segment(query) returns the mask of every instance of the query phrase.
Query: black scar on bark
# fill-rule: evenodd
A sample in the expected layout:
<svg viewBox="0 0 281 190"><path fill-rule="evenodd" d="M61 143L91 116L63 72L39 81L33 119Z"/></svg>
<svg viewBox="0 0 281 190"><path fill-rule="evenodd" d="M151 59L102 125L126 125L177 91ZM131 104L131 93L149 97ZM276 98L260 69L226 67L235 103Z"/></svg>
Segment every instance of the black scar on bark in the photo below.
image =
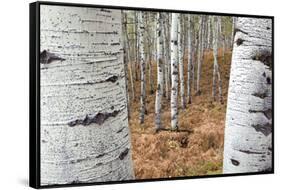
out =
<svg viewBox="0 0 281 190"><path fill-rule="evenodd" d="M119 133L122 132L125 128L126 127L124 127L120 129L115 133Z"/></svg>
<svg viewBox="0 0 281 190"><path fill-rule="evenodd" d="M236 166L237 166L241 163L240 162L234 159L230 159L232 164Z"/></svg>
<svg viewBox="0 0 281 190"><path fill-rule="evenodd" d="M244 34L248 35L248 33L238 28L235 28L234 31L234 35L238 32L240 32Z"/></svg>
<svg viewBox="0 0 281 190"><path fill-rule="evenodd" d="M260 98L263 99L267 97L268 97L267 92L264 92L260 93L253 93L252 95Z"/></svg>
<svg viewBox="0 0 281 190"><path fill-rule="evenodd" d="M49 64L54 61L64 61L65 59L60 57L57 55L46 50L43 50L40 54L40 63L45 64Z"/></svg>
<svg viewBox="0 0 281 190"><path fill-rule="evenodd" d="M252 55L252 59L255 60L262 62L264 64L269 67L270 70L272 70L272 52L268 50L262 50L258 52L253 56Z"/></svg>
<svg viewBox="0 0 281 190"><path fill-rule="evenodd" d="M238 150L238 151L248 154L264 154L260 152L251 151L247 150Z"/></svg>
<svg viewBox="0 0 281 190"><path fill-rule="evenodd" d="M98 155L94 158L100 158L104 156L106 154L104 153Z"/></svg>
<svg viewBox="0 0 281 190"><path fill-rule="evenodd" d="M267 136L272 133L272 124L268 123L264 124L260 124L254 125L251 126L258 132L261 132L262 133L266 136Z"/></svg>
<svg viewBox="0 0 281 190"><path fill-rule="evenodd" d="M93 123L100 125L106 120L110 117L116 117L120 111L121 110L116 110L110 113L106 112L103 112L105 113L100 112L95 115L88 115L88 114L82 119L77 119L69 122L68 125L69 127L73 127L77 125L80 125L87 126Z"/></svg>
<svg viewBox="0 0 281 190"><path fill-rule="evenodd" d="M236 41L237 46L239 46L246 40L244 40L240 38L239 37Z"/></svg>
<svg viewBox="0 0 281 190"><path fill-rule="evenodd" d="M271 80L270 77L268 77L266 78L267 84L271 84Z"/></svg>
<svg viewBox="0 0 281 190"><path fill-rule="evenodd" d="M126 157L129 152L129 148L126 148L125 150L120 153L119 158L121 160L122 160Z"/></svg>
<svg viewBox="0 0 281 190"><path fill-rule="evenodd" d="M265 110L249 110L249 113L263 113L267 119L270 119L268 120L272 119L272 109L267 109Z"/></svg>
<svg viewBox="0 0 281 190"><path fill-rule="evenodd" d="M161 85L159 83L157 86L157 90L160 91L161 87Z"/></svg>
<svg viewBox="0 0 281 190"><path fill-rule="evenodd" d="M161 30L158 31L158 35L160 38L161 34Z"/></svg>
<svg viewBox="0 0 281 190"><path fill-rule="evenodd" d="M118 80L118 76L114 76L116 75L112 76L106 79L105 81L108 82L112 82L113 83L117 81Z"/></svg>

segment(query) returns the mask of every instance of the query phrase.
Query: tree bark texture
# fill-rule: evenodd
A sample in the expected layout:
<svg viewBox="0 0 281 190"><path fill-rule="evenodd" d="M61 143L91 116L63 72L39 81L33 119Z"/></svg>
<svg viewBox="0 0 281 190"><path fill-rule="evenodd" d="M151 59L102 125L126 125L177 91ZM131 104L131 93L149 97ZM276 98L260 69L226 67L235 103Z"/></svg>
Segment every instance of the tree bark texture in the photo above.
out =
<svg viewBox="0 0 281 190"><path fill-rule="evenodd" d="M146 92L146 64L145 59L144 40L144 34L145 30L144 25L144 14L143 12L139 12L139 17L138 22L139 20L138 26L139 38L140 62L141 80L141 86L140 105L140 122L141 124L144 123L145 110L146 110L145 106Z"/></svg>
<svg viewBox="0 0 281 190"><path fill-rule="evenodd" d="M40 110L41 122L40 131L41 185L85 183L109 181L129 180L134 179L131 154L130 138L128 124L125 78L121 34L121 11L97 8L87 8L52 6L41 5L41 19L40 23L41 31L40 35L41 51L40 59L41 65L40 75L41 79L41 95Z"/></svg>
<svg viewBox="0 0 281 190"><path fill-rule="evenodd" d="M171 36L171 83L172 81L171 88L171 126L172 130L177 130L178 128L178 102L177 104L178 98L178 32L179 14L177 13L172 13L172 17Z"/></svg>
<svg viewBox="0 0 281 190"><path fill-rule="evenodd" d="M228 95L228 101L226 117L223 173L242 173L247 172L272 171L272 63L272 20L268 19L238 18L236 25L230 79Z"/></svg>

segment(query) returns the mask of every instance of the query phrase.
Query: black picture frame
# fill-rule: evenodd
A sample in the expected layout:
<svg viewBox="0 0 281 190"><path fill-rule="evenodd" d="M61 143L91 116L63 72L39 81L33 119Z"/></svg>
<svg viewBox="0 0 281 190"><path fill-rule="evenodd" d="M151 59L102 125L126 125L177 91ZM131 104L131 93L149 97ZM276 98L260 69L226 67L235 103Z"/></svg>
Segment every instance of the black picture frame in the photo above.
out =
<svg viewBox="0 0 281 190"><path fill-rule="evenodd" d="M108 5L98 5L74 3L69 3L37 1L29 4L29 31L30 47L29 51L30 63L29 67L30 71L29 78L29 150L29 185L34 188L47 188L64 187L87 186L92 185L113 184L132 183L157 181L176 180L222 177L241 176L251 175L270 174L274 174L274 16L255 15L211 12L189 11L166 9L145 8L137 7L110 6ZM151 11L158 12L164 12L187 13L206 15L229 16L259 18L266 18L272 20L272 57L273 61L272 68L272 113L273 111L272 120L272 170L270 171L231 174L221 174L201 176L171 177L173 178L145 179L138 180L116 181L72 184L54 185L50 185L44 186L40 185L40 5L52 5L70 7L80 7L103 8L123 10Z"/></svg>

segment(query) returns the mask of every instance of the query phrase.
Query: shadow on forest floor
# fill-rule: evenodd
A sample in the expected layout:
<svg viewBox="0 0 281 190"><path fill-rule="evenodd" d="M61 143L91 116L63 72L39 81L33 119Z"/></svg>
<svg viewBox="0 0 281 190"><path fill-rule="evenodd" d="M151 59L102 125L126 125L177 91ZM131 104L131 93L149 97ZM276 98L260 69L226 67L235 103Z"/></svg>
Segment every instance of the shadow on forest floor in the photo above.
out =
<svg viewBox="0 0 281 190"><path fill-rule="evenodd" d="M217 174L221 173L222 167L222 160L224 136L224 131L226 104L228 84L230 70L231 52L226 52L226 62L223 63L220 49L219 54L219 63L223 85L223 105L218 102L214 102L211 95L212 88L213 57L212 52L206 52L204 62L202 66L201 87L202 94L199 96L192 96L192 103L187 105L187 109L183 110L179 108L179 128L180 132L170 132L170 100L163 98L162 126L167 129L155 134L154 117L155 119L154 108L155 94L147 93L146 105L147 107L147 113L144 124L139 124L139 105L140 81L136 81L136 101L130 102L131 106L131 117L129 121L129 125L131 133L133 158L135 175L137 179L158 178L165 178L183 176L193 176L213 174ZM153 71L154 87L156 83L156 64L153 64ZM185 59L185 73L187 73L186 57Z"/></svg>

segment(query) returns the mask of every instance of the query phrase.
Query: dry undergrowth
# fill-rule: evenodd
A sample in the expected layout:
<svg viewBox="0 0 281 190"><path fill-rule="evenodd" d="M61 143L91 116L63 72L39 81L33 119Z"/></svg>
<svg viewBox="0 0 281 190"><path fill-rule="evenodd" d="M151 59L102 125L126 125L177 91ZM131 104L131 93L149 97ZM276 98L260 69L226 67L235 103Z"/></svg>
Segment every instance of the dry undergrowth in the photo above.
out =
<svg viewBox="0 0 281 190"><path fill-rule="evenodd" d="M223 142L227 92L230 68L231 53L229 50L226 54L226 61L224 64L221 55L221 51L219 51L219 62L223 84L223 92L224 104L222 105L218 102L214 102L211 96L212 84L212 79L213 59L212 52L205 53L205 60L202 66L201 86L202 94L199 96L192 96L192 104L188 104L186 110L179 109L179 126L180 132L162 131L156 135L154 129L154 117L155 119L154 108L155 94L150 94L147 87L147 115L145 115L145 124L139 125L139 103L140 85L138 80L136 83L136 94L137 100L131 103L131 116L129 123L131 134L133 159L135 175L137 179L157 178L166 178L170 177L215 174L221 173L222 165ZM170 126L170 109L169 102L164 98L163 106L162 123L167 130ZM156 83L156 64L153 65L154 83ZM187 69L185 64L185 74Z"/></svg>

